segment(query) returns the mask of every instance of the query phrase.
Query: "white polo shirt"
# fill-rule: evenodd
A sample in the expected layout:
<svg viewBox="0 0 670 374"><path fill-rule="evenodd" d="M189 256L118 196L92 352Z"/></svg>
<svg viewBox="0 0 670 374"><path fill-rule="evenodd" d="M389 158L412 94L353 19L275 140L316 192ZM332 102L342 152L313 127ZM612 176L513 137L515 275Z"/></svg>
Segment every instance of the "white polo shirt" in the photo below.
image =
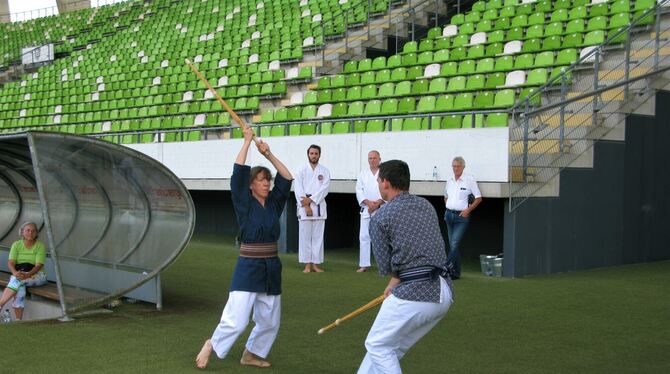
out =
<svg viewBox="0 0 670 374"><path fill-rule="evenodd" d="M477 198L481 197L481 193L477 185L475 178L471 174L463 173L457 181L453 175L447 179L444 194L447 197L446 208L451 210L462 211L468 207L468 195L472 193Z"/></svg>

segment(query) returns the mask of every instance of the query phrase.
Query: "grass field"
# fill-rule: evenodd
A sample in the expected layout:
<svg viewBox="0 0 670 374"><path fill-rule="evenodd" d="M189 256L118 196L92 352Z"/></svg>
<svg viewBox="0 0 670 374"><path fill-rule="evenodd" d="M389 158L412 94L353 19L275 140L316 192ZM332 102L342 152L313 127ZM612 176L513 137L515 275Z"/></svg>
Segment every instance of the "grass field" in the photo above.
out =
<svg viewBox="0 0 670 374"><path fill-rule="evenodd" d="M520 279L488 278L481 275L477 263L466 263L462 279L455 282L455 302L444 320L415 346L401 362L406 373L670 373L670 261ZM218 320L225 301L236 254L231 238L203 238L195 241L163 275L164 310L158 311L145 303L125 304L113 309L113 313L82 317L68 323L50 321L0 325L0 372L65 373L196 373L193 360L203 341L210 335ZM239 339L226 359L220 360L213 356L207 371L242 373L354 373L364 354L363 341L378 309L370 311L321 336L316 335L317 330L380 294L387 282L375 272L356 273L357 250L344 249L326 252L325 274L303 274L295 254L282 256L283 265L282 326L269 358L273 365L269 370L241 367L238 363L248 331Z"/></svg>

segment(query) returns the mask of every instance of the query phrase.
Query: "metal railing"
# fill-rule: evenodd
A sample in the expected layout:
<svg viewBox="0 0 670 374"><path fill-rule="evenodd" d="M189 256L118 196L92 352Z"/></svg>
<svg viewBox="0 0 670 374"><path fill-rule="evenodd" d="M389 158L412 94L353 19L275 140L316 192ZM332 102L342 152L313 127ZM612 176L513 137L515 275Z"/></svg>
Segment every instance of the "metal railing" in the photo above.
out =
<svg viewBox="0 0 670 374"><path fill-rule="evenodd" d="M347 123L347 133L356 133L356 123L378 120L382 121L382 132L402 131L394 121L412 118L420 118L422 124L426 123L425 129L423 125L421 130L441 129L440 121L445 117L454 115L459 116L458 120L462 123L462 128L475 128L483 125L486 116L490 114L505 113L510 113L509 109L497 109L493 110L447 111L417 113L339 117L335 118L329 117L288 121L284 122L258 123L251 125L258 135L265 137L271 128L279 128L283 130L282 134L274 134L270 136L291 136L291 126L314 125L314 135L329 134L324 129L337 123ZM184 141L188 139L188 134L194 131L200 131L202 140L215 139L228 139L235 138L235 131L240 131L239 126L215 126L201 125L187 128L137 130L110 132L110 131L87 135L92 137L108 139L115 143L124 143L124 138L131 143L141 143L143 135L152 135L152 142L167 142L161 134L175 134L175 138L169 141ZM468 116L469 123L462 122Z"/></svg>
<svg viewBox="0 0 670 374"><path fill-rule="evenodd" d="M648 81L670 69L670 56L663 56L663 48L670 45L668 39L661 36L663 32L670 30L670 21L663 25L661 16L665 7L670 6L670 0L664 0L633 19L629 25L615 32L611 32L603 43L597 46L584 48L579 59L515 106L512 111L513 119L509 134L510 144L509 175L509 211L514 210L552 181L563 170L592 148L593 144L624 123L627 113L642 105L641 99L650 93ZM645 37L651 30L651 37Z"/></svg>

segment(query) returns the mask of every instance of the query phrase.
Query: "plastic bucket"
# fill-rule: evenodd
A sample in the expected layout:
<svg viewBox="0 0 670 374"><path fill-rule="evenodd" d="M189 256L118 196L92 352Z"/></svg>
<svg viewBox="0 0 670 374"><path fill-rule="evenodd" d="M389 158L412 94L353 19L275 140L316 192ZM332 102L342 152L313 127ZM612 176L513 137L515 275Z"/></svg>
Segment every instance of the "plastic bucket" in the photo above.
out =
<svg viewBox="0 0 670 374"><path fill-rule="evenodd" d="M480 263L482 275L489 276L502 277L502 264L503 258L493 255L480 255Z"/></svg>

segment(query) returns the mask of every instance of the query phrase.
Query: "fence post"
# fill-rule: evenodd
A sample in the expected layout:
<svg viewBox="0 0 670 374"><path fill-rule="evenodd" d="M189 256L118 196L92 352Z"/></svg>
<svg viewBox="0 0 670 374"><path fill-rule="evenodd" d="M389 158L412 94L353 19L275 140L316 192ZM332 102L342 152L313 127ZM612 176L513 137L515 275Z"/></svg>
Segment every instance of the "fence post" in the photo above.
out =
<svg viewBox="0 0 670 374"><path fill-rule="evenodd" d="M371 21L370 16L370 12L372 4L372 0L368 0L367 17L367 38L369 41L370 37Z"/></svg>
<svg viewBox="0 0 670 374"><path fill-rule="evenodd" d="M322 51L322 61L321 66L324 67L325 65L325 53L327 46L325 32L325 27L323 22L321 22L320 25L321 25L322 35L322 44L323 42ZM313 72L316 73L316 72L317 71Z"/></svg>
<svg viewBox="0 0 670 374"><path fill-rule="evenodd" d="M658 69L659 60L660 46L660 21L660 15L661 11L660 6L656 3L655 9L656 15L655 28L656 32L655 39L655 45L654 66L654 70Z"/></svg>
<svg viewBox="0 0 670 374"><path fill-rule="evenodd" d="M625 59L625 80L628 81L630 74L630 53L631 41L630 42L631 35L631 31L630 33L631 28L629 27L626 33ZM624 89L624 100L627 101L629 97L629 85L627 82Z"/></svg>
<svg viewBox="0 0 670 374"><path fill-rule="evenodd" d="M596 50L595 57L596 57L594 67L594 83L593 87L594 91L599 90L599 80L600 60L600 56L601 50L600 48ZM598 98L598 94L594 94L592 102L592 126L595 127L596 123ZM627 94L624 96L627 97ZM627 91L627 84L626 89Z"/></svg>
<svg viewBox="0 0 670 374"><path fill-rule="evenodd" d="M527 113L529 112L530 108L530 100L527 96L525 100L526 101L525 112L521 114L524 116L523 125L523 142L522 165L522 176L523 182L527 182L528 172L528 152L529 130L529 121Z"/></svg>
<svg viewBox="0 0 670 374"><path fill-rule="evenodd" d="M565 104L562 104L560 111L559 134L559 153L563 155L564 149L565 125ZM561 76L561 102L565 102L566 97L567 85L567 73L563 72Z"/></svg>
<svg viewBox="0 0 670 374"><path fill-rule="evenodd" d="M345 12L345 28L344 32L345 42L345 53L349 52L348 51L348 19L349 9L346 9Z"/></svg>

